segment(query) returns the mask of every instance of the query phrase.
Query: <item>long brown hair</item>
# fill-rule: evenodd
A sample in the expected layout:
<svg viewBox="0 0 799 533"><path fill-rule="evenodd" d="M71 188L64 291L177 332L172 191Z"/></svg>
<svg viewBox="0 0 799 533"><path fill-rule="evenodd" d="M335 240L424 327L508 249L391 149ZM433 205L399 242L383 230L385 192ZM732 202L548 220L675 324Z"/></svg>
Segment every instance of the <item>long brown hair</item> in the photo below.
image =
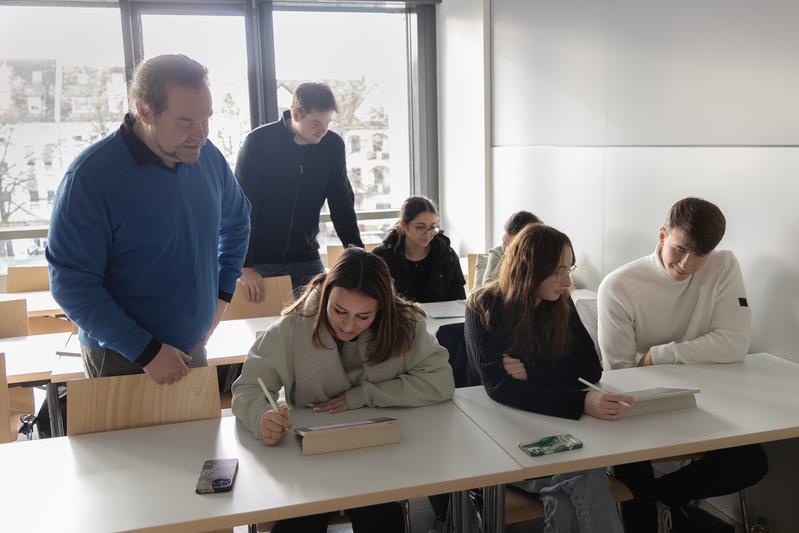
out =
<svg viewBox="0 0 799 533"><path fill-rule="evenodd" d="M327 307L331 291L335 287L356 291L378 301L378 309L374 320L370 327L373 335L367 348L367 364L376 364L409 351L414 340L417 318L426 316L421 307L400 297L396 292L387 266L381 258L360 248L352 247L345 249L328 273L318 274L305 288L299 299L283 311L283 315L294 311L302 312L309 297L318 290L319 294L318 306L315 312L315 321L313 331L313 341L316 346L327 348L322 342L319 332L321 327L325 327L335 340L335 334L327 318Z"/></svg>
<svg viewBox="0 0 799 533"><path fill-rule="evenodd" d="M571 242L564 233L543 224L532 224L526 226L512 239L503 255L497 280L475 291L469 298L469 307L478 313L487 329L492 330L492 316L499 311L504 318L504 329L495 332L509 339L510 345L507 349L526 358L532 357L531 364L545 353L555 360L564 357L571 341L569 326L570 315L569 292L565 290L555 302L541 301L536 308L534 295L539 285L555 273L565 248L573 249ZM542 320L543 338L536 338L534 327L536 320Z"/></svg>

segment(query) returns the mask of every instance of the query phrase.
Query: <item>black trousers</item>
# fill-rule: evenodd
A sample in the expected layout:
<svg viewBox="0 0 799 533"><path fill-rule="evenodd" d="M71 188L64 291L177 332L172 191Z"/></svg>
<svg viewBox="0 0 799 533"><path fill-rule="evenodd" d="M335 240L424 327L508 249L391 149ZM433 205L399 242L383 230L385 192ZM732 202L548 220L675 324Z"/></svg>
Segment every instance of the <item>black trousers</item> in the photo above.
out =
<svg viewBox="0 0 799 533"><path fill-rule="evenodd" d="M403 533L405 525L403 511L401 505L395 502L346 510L352 524L353 533ZM333 513L324 513L291 519L276 521L270 533L322 533L326 532L329 520Z"/></svg>
<svg viewBox="0 0 799 533"><path fill-rule="evenodd" d="M635 497L633 501L622 503L622 513L626 531L632 533L658 532L658 520L655 502L658 501L670 507L686 505L689 501L734 493L754 484L764 477L768 470L767 456L760 445L743 446L707 452L703 457L676 471L655 479L652 464L648 461L614 466L614 475L628 486Z"/></svg>

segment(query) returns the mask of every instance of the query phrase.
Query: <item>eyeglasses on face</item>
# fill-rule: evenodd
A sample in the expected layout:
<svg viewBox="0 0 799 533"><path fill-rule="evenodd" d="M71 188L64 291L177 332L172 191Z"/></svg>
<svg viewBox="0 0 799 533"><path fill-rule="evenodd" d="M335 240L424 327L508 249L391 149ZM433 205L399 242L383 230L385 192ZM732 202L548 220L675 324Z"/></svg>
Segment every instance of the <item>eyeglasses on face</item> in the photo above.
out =
<svg viewBox="0 0 799 533"><path fill-rule="evenodd" d="M560 267L554 270L553 275L558 282L565 278L572 274L576 269L578 265L573 265L569 267Z"/></svg>
<svg viewBox="0 0 799 533"><path fill-rule="evenodd" d="M418 224L411 226L417 235L421 237L425 236L429 233L432 233L434 235L440 233L441 229L438 225L432 225L428 226L423 224Z"/></svg>

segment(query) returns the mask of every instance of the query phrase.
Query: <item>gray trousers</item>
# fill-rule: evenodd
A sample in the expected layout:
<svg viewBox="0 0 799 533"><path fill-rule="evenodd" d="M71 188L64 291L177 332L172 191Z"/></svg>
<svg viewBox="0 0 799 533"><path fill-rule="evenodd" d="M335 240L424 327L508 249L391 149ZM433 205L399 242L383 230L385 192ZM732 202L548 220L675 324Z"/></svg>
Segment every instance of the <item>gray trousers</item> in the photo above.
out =
<svg viewBox="0 0 799 533"><path fill-rule="evenodd" d="M81 356L86 375L91 378L135 374L139 374L144 372L143 368L136 363L129 360L117 352L109 349L88 347L81 344ZM192 358L188 365L191 368L207 366L207 353L204 345L201 343L188 353Z"/></svg>

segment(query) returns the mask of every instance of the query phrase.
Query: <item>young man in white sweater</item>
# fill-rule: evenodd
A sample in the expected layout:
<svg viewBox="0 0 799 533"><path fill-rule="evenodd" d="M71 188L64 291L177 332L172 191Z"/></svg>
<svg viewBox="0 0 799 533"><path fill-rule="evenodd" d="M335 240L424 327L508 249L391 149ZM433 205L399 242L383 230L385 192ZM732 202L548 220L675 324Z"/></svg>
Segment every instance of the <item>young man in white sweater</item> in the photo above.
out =
<svg viewBox="0 0 799 533"><path fill-rule="evenodd" d="M622 266L608 275L600 285L598 292L598 336L605 367L614 369L659 364L690 363L727 363L741 361L748 351L751 333L751 314L738 261L732 252L715 249L725 233L726 221L720 209L712 203L696 198L686 198L673 205L659 231L657 247L652 254ZM647 461L614 467L615 474L630 487L637 499L622 506L626 530L645 533L658 531L658 520L655 502L659 501L671 508L672 521L677 529L684 514L682 508L691 500L732 493L758 482L767 473L767 458L759 444L709 452L703 457L680 469L655 479L651 463Z"/></svg>

